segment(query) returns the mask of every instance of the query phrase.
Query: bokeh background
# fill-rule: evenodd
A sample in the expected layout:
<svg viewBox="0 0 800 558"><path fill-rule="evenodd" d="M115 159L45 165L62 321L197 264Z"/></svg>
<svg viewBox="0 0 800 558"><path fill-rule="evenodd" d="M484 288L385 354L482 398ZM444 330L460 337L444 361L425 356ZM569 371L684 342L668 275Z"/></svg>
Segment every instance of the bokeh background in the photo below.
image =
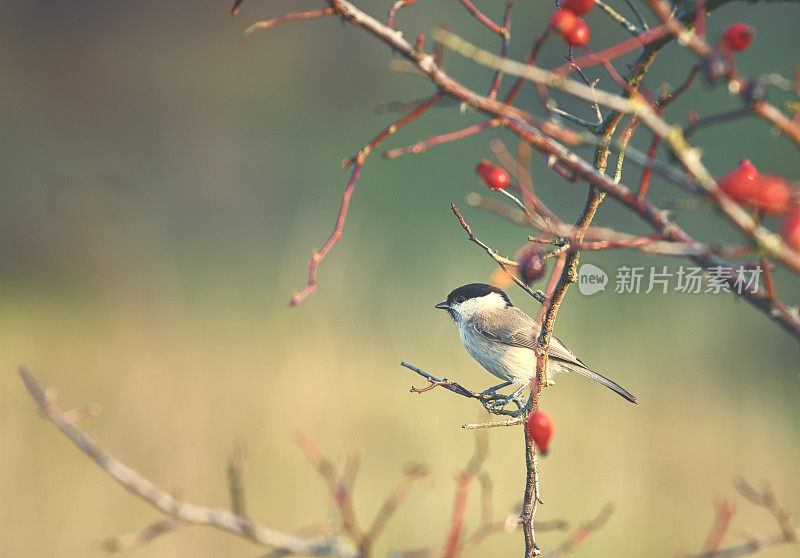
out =
<svg viewBox="0 0 800 558"><path fill-rule="evenodd" d="M414 100L431 93L427 81L387 69L392 53L361 31L332 19L293 23L244 39L241 31L254 20L318 6L319 2L246 1L238 18L228 16L229 2L3 2L0 35L2 149L0 219L0 552L4 556L101 556L103 538L142 528L159 515L121 489L37 414L15 371L24 362L42 383L57 385L64 408L99 402L104 413L82 424L111 451L161 485L199 503L227 506L225 462L237 440L248 446L247 498L252 517L287 532L326 519L329 502L322 482L290 439L295 429L306 429L335 457L354 447L365 454L354 497L363 524L373 516L407 461L426 461L432 477L414 488L381 541L378 552L443 543L457 473L473 450L473 436L459 425L484 418L475 404L444 392L410 395L409 386L423 383L398 365L402 359L479 389L492 381L463 351L450 321L431 307L457 285L489 278L494 263L467 241L448 207L455 200L481 239L510 255L529 232L464 204L466 193L481 188L472 170L494 136L515 144L501 130L390 162L373 155L358 184L343 239L320 268L319 291L294 310L285 303L306 282L306 260L329 234L347 177L338 166L395 116L372 111L381 102ZM713 518L712 501L719 494L733 496L733 476L770 481L790 511L800 511L800 390L797 341L733 296L579 294L574 288L560 311L556 333L592 366L615 379L641 398L637 408L582 378L563 377L542 398L557 427L551 453L541 464L544 502L539 519L565 518L574 526L594 516L607 500L618 507L606 528L584 544L580 556L670 556L680 549L699 550ZM719 9L707 23L711 37L732 21L747 21L759 31L753 48L737 57L744 74L792 73L800 47L796 7L789 3L734 4ZM713 172L722 173L747 156L765 171L799 177L797 149L756 119L706 129L695 135ZM486 470L494 480L495 512L501 517L520 502L524 468L520 430L492 430ZM130 553L137 556L256 556L261 551L249 543L209 529L188 528ZM400 12L396 24L410 36L444 22L481 45L497 49L497 41L452 1L421 2ZM576 218L586 187L562 182L534 155L534 176L539 194L567 221ZM386 141L391 148L480 121L481 116L448 104ZM702 115L739 106L724 89L698 85L669 111L679 123L692 107ZM550 11L548 3L535 1L514 6L512 55L519 57ZM707 208L677 213L678 222L708 241L737 241L736 233ZM692 60L673 44L656 60L648 86L680 82ZM736 542L738 527L763 536L778 532L768 513L741 502L729 542ZM583 258L611 273L620 265L679 265L685 262L610 251ZM638 233L648 230L609 199L595 222ZM623 31L596 11L588 16L596 50L622 38ZM449 52L446 68L482 91L491 75ZM483 544L472 555L518 555L521 535L500 534ZM796 304L800 296L799 281L778 271L779 295ZM658 201L683 198L675 188L656 179L651 194ZM556 40L544 50L543 64L558 65L566 51ZM391 2L368 0L358 4L381 18ZM476 493L469 502L468 528L479 522ZM536 304L514 289L512 300L532 313ZM543 532L539 543L550 548L565 535ZM502 1L478 2L497 19ZM796 547L765 551L764 556L792 556ZM636 185L640 170L630 165L625 180ZM539 111L530 88L522 103ZM770 88L771 99L781 105L785 94ZM650 137L640 131L636 145L646 146Z"/></svg>

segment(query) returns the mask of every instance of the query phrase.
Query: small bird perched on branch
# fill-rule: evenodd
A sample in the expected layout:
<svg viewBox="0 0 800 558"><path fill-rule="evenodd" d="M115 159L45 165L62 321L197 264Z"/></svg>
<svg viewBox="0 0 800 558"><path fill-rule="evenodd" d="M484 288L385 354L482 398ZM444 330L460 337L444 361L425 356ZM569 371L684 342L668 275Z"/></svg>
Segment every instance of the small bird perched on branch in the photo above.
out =
<svg viewBox="0 0 800 558"><path fill-rule="evenodd" d="M522 407L518 400L519 394L528 386L536 371L537 360L535 351L541 326L523 311L513 306L505 292L498 288L487 284L471 283L460 287L452 291L445 300L434 307L448 311L458 327L462 343L469 354L489 372L504 382L485 391L484 394L494 394L497 390L512 384L521 386L507 398L498 402L502 407L512 400ZM636 398L618 384L590 369L581 361L558 338L552 337L548 350L547 383L552 384L551 375L555 372L577 372L611 389L632 403L637 404Z"/></svg>

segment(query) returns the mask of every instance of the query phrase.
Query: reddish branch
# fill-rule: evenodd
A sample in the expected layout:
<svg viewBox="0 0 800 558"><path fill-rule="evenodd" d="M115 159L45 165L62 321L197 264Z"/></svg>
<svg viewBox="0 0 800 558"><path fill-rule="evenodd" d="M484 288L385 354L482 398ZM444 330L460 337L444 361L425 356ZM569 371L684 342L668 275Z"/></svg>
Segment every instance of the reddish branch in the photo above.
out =
<svg viewBox="0 0 800 558"><path fill-rule="evenodd" d="M509 0L506 3L506 4L502 30L503 30L502 37L501 58L505 59L508 55L508 51L510 44L510 14L513 3ZM503 73L499 68L496 72L489 89L488 96L493 99L496 98L498 89L502 79Z"/></svg>
<svg viewBox="0 0 800 558"><path fill-rule="evenodd" d="M614 510L613 504L606 504L594 519L583 524L549 556L558 556L572 552L586 540L591 534L604 527Z"/></svg>
<svg viewBox="0 0 800 558"><path fill-rule="evenodd" d="M679 20L672 16L672 8L665 0L645 0L656 14L664 23L667 30L700 58L707 60L713 56L715 50L699 34L691 33ZM800 125L775 107L765 101L758 101L749 105L752 112L774 126L792 140L796 145L800 146ZM747 94L747 80L740 76L735 71L731 71L727 77L730 91L738 94L744 98ZM721 2L708 2L707 9L711 9L713 3L718 5Z"/></svg>
<svg viewBox="0 0 800 558"><path fill-rule="evenodd" d="M675 37L706 61L714 52L701 36L693 35L684 26L698 20L698 7L692 3L680 4L674 18L669 7L663 0L647 0L664 22L661 26L579 61L602 64L623 90L621 95L597 92L587 77L586 86L532 66L538 49L547 37L547 32L537 38L527 65L507 61L505 39L500 57L492 55L441 31L435 38L499 72L514 73L518 78L504 104L493 98L497 88L494 80L488 96L481 96L450 77L440 67L441 56L431 56L421 51L419 41L414 48L398 33L343 0L330 0L329 4L343 19L373 35L406 59L437 87L437 93L457 100L487 114L487 122L456 132L431 138L414 146L388 152L387 157L423 150L429 146L457 139L497 126L504 126L547 157L552 168L567 178L584 181L589 184L588 196L580 215L568 236L573 247L563 253L563 271L552 276L550 297L544 298L542 329L538 342L537 367L526 412L535 410L546 379L547 351L557 313L570 284L575 281L581 247L592 247L582 241L604 197L609 194L648 223L657 232L648 241L681 244L691 249L691 258L706 268L726 266L713 250L698 243L668 219L666 214L645 198L648 178L641 182L638 197L617 178L613 179L605 174L614 132L624 113L633 113L667 144L696 182L681 178L676 180L679 184L709 197L725 217L762 250L796 273L800 273L800 256L790 250L780 239L759 225L740 207L721 193L700 160L697 150L687 143L681 133L661 118L658 103L646 100L637 91L643 77L660 48ZM550 122L544 121L511 105L525 79L533 80L541 90L553 86L568 94L612 109L593 131L598 140L593 163L583 160L564 145L577 145L586 138ZM526 440L528 471L522 523L526 541L526 556L536 553L532 524L538 498L535 451L530 440ZM745 290L740 294L800 339L800 316L762 291ZM800 131L796 123L763 101L751 103L751 110L797 141ZM347 203L363 159L356 157L351 160L354 169L337 226L323 250L322 257L340 235ZM612 59L643 45L643 51L624 79L611 64ZM485 27L505 38L508 32L507 15L501 28L469 2L461 2ZM502 268L513 264L476 239L461 215L453 205L454 212L471 240L486 250ZM455 384L430 377L431 387L440 386L470 398L476 395ZM728 76L730 90L745 96L746 81L731 70ZM319 259L315 254L306 291L293 299L295 303L313 289L316 269ZM702 12L713 9L728 0L709 0ZM647 165L653 165L654 142ZM374 147L381 140L380 136L366 147ZM734 286L735 278L731 277L728 284Z"/></svg>
<svg viewBox="0 0 800 558"><path fill-rule="evenodd" d="M719 498L714 502L715 514L715 520L710 530L703 548L704 553L713 553L717 552L729 528L731 522L736 513L736 506L725 498Z"/></svg>
<svg viewBox="0 0 800 558"><path fill-rule="evenodd" d="M476 446L475 451L464 470L457 476L457 485L452 515L443 553L443 558L453 558L458 555L464 526L464 519L466 511L467 498L472 481L480 470L488 452L488 439L485 432L482 431L476 435Z"/></svg>
<svg viewBox="0 0 800 558"><path fill-rule="evenodd" d="M715 503L715 519L702 552L697 554L679 553L677 558L730 558L757 553L761 550L775 546L800 543L800 529L795 526L789 513L778 501L771 486L767 483L762 490L757 490L742 479L737 479L734 483L735 488L743 498L753 505L764 508L773 516L780 530L780 534L773 536L755 538L751 537L744 543L720 549L736 511L736 507L726 500L722 500Z"/></svg>
<svg viewBox="0 0 800 558"><path fill-rule="evenodd" d="M421 141L409 146L394 149L386 151L383 155L384 158L391 159L408 154L418 154L424 152L427 148L444 143L461 139L481 132L487 129L497 127L501 125L500 119L493 119L458 130L453 132L431 136L425 140Z"/></svg>
<svg viewBox="0 0 800 558"><path fill-rule="evenodd" d="M415 3L418 0L396 0L392 5L389 10L386 23L386 27L392 28L394 23L395 15L399 9Z"/></svg>
<svg viewBox="0 0 800 558"><path fill-rule="evenodd" d="M427 380L430 384L425 388L418 388L412 387L410 391L413 393L424 393L437 387L441 387L447 390L467 398L479 400L486 408L485 404L504 399L505 397L497 394L474 392L466 388L455 382L450 382L445 379L440 379L404 361L400 365L415 372ZM494 414L505 415L513 414L512 412L488 408L489 412Z"/></svg>
<svg viewBox="0 0 800 558"><path fill-rule="evenodd" d="M361 27L389 45L408 59L437 85L442 93L460 100L499 119L501 123L519 135L538 150L559 161L562 166L588 182L597 190L591 196L598 199L600 190L614 195L613 189L608 189L602 174L564 148L553 137L566 137L569 133L562 128L538 121L530 115L510 106L476 94L453 80L439 68L431 57L415 50L396 33L343 0L331 1L331 7L339 14L355 25ZM785 247L774 244L773 238L760 231L737 214L739 208L717 191L711 191L711 197L727 212L738 216L734 221L746 235L761 235L762 241L776 248L774 255L783 263L795 270L800 269L800 258L787 252ZM755 300L756 306L774 315L776 319L791 331L800 330L790 312L765 306L761 300ZM639 76L643 74L657 49L665 44L669 36L649 44L642 62L635 64L634 70ZM319 257L315 256L310 263L311 267L309 284L303 292L293 299L295 303L304 296L313 291ZM357 174L355 171L345 192L344 207L348 203ZM337 228L322 251L326 252L341 233L340 224L337 220ZM677 20L669 20L667 27L671 33L679 33L677 25L684 29ZM718 6L722 1L709 2L708 10ZM571 266L569 261L565 271L572 274ZM627 195L617 198L624 200ZM354 171L360 170L357 164ZM690 46L694 44L689 37ZM566 139L575 139L574 135ZM614 126L604 126L610 129Z"/></svg>
<svg viewBox="0 0 800 558"><path fill-rule="evenodd" d="M501 36L505 35L507 32L506 28L502 27L494 22L477 8L474 5L470 0L460 0L462 4L476 19L494 33Z"/></svg>
<svg viewBox="0 0 800 558"><path fill-rule="evenodd" d="M327 7L322 9L288 14L274 19L257 22L252 25L245 30L245 36L259 30L265 30L280 24L291 21L312 19L317 18L334 15L335 11L333 7ZM235 4L234 9L238 10L238 6Z"/></svg>
<svg viewBox="0 0 800 558"><path fill-rule="evenodd" d="M352 194L366 158L385 138L394 133L400 128L419 117L433 105L441 99L441 95L437 92L406 115L400 118L388 126L377 135L356 154L350 159L343 163L343 168L353 167L350 178L343 193L343 198L334 229L320 251L314 253L308 263L309 273L306 287L301 292L295 293L288 306L295 306L310 294L316 291L316 281L318 266L328 253L336 242L340 240L342 235Z"/></svg>

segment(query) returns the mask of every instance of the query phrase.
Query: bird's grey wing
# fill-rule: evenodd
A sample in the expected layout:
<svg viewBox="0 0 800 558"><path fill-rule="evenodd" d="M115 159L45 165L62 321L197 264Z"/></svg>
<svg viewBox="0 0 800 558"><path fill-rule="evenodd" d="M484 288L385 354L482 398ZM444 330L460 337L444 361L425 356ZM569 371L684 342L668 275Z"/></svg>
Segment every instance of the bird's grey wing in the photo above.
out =
<svg viewBox="0 0 800 558"><path fill-rule="evenodd" d="M494 313L473 318L473 326L476 331L488 339L508 345L535 350L540 329L539 325L525 313L514 307L502 309L504 316L498 316ZM557 338L553 337L548 350L549 357L568 365L574 371L607 387L632 403L637 404L636 398L618 384L590 369L581 361Z"/></svg>
<svg viewBox="0 0 800 558"><path fill-rule="evenodd" d="M508 307L498 311L489 312L473 317L472 325L479 334L490 340L512 346L527 348L533 350L536 346L536 340L540 327L527 314L514 307Z"/></svg>
<svg viewBox="0 0 800 558"><path fill-rule="evenodd" d="M501 317L495 312L473 318L473 326L478 333L491 340L505 344L535 350L540 330L540 326L532 318L516 307L509 307L499 311L503 313ZM553 336L548 352L549 356L578 367L587 368L561 341Z"/></svg>

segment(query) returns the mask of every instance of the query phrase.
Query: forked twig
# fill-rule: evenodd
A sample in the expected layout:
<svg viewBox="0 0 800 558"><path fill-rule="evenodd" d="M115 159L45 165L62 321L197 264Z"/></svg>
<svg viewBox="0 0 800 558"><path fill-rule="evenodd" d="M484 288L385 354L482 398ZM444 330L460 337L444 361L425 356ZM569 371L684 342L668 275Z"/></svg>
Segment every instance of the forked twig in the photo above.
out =
<svg viewBox="0 0 800 558"><path fill-rule="evenodd" d="M354 558L357 554L333 541L309 539L288 534L262 525L225 509L207 507L182 501L166 491L158 487L150 480L109 453L92 437L68 420L52 398L48 398L25 367L20 367L19 374L43 416L55 426L104 471L120 485L170 518L173 522L155 524L139 534L127 539L123 538L119 544L131 544L132 540L144 542L177 527L175 523L211 526L264 546L280 549L284 554L315 555L330 555L349 558Z"/></svg>

